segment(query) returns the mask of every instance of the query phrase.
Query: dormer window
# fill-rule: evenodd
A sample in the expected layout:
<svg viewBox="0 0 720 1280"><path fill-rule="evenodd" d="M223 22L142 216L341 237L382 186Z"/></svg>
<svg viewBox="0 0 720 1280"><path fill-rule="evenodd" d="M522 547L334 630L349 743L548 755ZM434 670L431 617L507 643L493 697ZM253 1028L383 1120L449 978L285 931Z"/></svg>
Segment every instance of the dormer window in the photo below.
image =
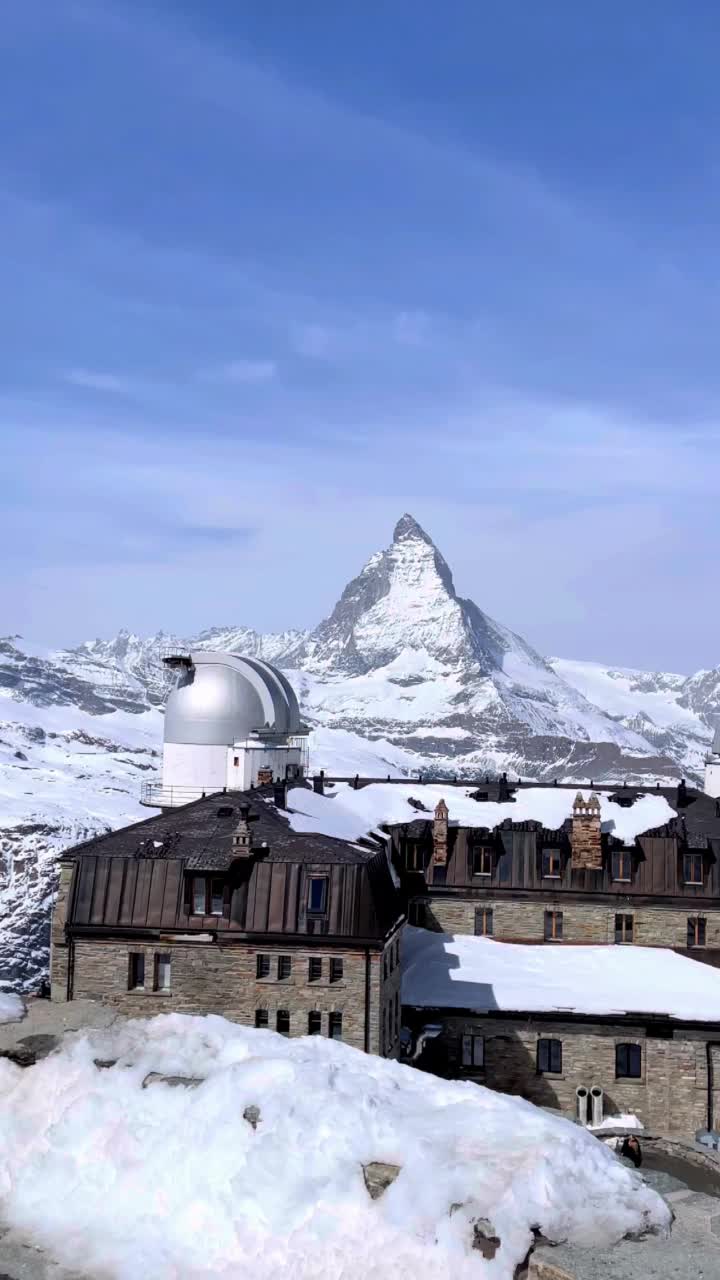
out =
<svg viewBox="0 0 720 1280"><path fill-rule="evenodd" d="M612 852L611 862L612 874L612 880L622 882L630 882L632 878L632 860L631 851L626 849L619 849Z"/></svg>
<svg viewBox="0 0 720 1280"><path fill-rule="evenodd" d="M205 916L223 916L225 903L225 885L222 878L203 875L191 877L191 885L190 900L191 914Z"/></svg>
<svg viewBox="0 0 720 1280"><path fill-rule="evenodd" d="M542 878L555 878L559 879L561 876L561 857L559 849L544 849L542 853Z"/></svg>
<svg viewBox="0 0 720 1280"><path fill-rule="evenodd" d="M472 876L492 876L492 848L487 846L479 846L472 849Z"/></svg>
<svg viewBox="0 0 720 1280"><path fill-rule="evenodd" d="M328 878L325 876L310 876L308 886L308 904L307 908L309 913L315 915L320 915L325 913L327 909L327 896Z"/></svg>
<svg viewBox="0 0 720 1280"><path fill-rule="evenodd" d="M687 853L683 855L683 879L685 884L703 886L703 859L701 854L697 853Z"/></svg>

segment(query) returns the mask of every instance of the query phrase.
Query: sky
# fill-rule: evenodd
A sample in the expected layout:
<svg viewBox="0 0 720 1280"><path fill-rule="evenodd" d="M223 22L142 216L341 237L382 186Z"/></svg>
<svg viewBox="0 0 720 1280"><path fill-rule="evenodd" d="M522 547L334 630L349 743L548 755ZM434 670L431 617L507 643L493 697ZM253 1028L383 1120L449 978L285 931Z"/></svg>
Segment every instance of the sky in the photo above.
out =
<svg viewBox="0 0 720 1280"><path fill-rule="evenodd" d="M688 672L720 663L720 360L720 148L720 10L714 3L655 0L482 0L346 0L267 0L3 0L0 45L0 431L2 439L0 630L58 646L128 629L189 634L205 626L237 623L267 630L316 625L372 552L389 543L395 521L409 510L429 532L453 568L458 589L545 654Z"/></svg>

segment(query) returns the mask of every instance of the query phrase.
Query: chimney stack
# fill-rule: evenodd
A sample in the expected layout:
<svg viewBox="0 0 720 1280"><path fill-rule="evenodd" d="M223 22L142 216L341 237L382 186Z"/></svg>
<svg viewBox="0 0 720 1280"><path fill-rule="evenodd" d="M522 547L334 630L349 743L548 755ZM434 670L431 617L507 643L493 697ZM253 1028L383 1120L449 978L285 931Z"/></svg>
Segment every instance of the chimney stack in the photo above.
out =
<svg viewBox="0 0 720 1280"><path fill-rule="evenodd" d="M321 769L319 774L313 777L313 792L320 795L324 795L324 770Z"/></svg>
<svg viewBox="0 0 720 1280"><path fill-rule="evenodd" d="M276 808L285 810L287 807L287 781L278 777L275 781L273 788L273 797Z"/></svg>
<svg viewBox="0 0 720 1280"><path fill-rule="evenodd" d="M446 867L447 863L448 823L449 811L444 799L440 799L434 811L433 830L433 865Z"/></svg>
<svg viewBox="0 0 720 1280"><path fill-rule="evenodd" d="M601 814L599 797L593 793L586 801L578 791L573 806L571 843L573 868L582 868L592 870L602 870Z"/></svg>
<svg viewBox="0 0 720 1280"><path fill-rule="evenodd" d="M240 817L232 839L232 849L234 857L250 857L252 850L252 838L250 828L250 807L243 804L240 808Z"/></svg>

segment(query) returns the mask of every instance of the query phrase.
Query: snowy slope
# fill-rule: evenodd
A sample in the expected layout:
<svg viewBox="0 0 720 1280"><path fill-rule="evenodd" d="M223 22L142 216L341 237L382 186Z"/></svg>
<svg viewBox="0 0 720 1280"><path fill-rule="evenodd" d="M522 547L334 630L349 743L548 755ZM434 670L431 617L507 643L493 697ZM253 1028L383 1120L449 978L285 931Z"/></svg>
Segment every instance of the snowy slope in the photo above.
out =
<svg viewBox="0 0 720 1280"><path fill-rule="evenodd" d="M254 1280L483 1280L511 1280L533 1242L533 1227L547 1238L602 1250L626 1235L669 1231L672 1215L663 1200L587 1131L524 1102L469 1083L448 1082L321 1037L292 1038L236 1026L219 1017L195 1018L172 1014L75 1038L61 1050L26 1070L0 1060L0 1210L4 1219L66 1265L109 1280L158 1280L250 1277ZM378 1199L369 1198L362 1167L377 1161L398 1165L399 1175ZM151 1071L200 1079L196 1089L141 1084ZM485 1219L484 1234L499 1241L491 1261L473 1246L475 1224ZM260 1110L255 1129L242 1115L249 1106ZM98 1071L93 1059L116 1060L112 1068Z"/></svg>

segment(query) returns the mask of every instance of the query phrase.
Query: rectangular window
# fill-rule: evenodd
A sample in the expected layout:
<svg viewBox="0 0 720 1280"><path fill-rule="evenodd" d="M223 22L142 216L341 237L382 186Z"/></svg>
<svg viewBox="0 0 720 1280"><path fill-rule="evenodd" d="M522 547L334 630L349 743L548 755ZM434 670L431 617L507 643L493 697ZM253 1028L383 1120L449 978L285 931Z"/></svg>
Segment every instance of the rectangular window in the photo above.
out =
<svg viewBox="0 0 720 1280"><path fill-rule="evenodd" d="M477 847L472 850L472 872L473 876L492 876L492 849L484 846L482 847Z"/></svg>
<svg viewBox="0 0 720 1280"><path fill-rule="evenodd" d="M484 1037L480 1035L470 1034L466 1034L462 1036L462 1066L465 1068L482 1068L484 1065Z"/></svg>
<svg viewBox="0 0 720 1280"><path fill-rule="evenodd" d="M238 767L240 762L238 756L234 756L233 761L233 763L234 767Z"/></svg>
<svg viewBox="0 0 720 1280"><path fill-rule="evenodd" d="M285 980L290 977L292 964L291 957L287 956L279 956L277 974L279 980Z"/></svg>
<svg viewBox="0 0 720 1280"><path fill-rule="evenodd" d="M331 958L330 963L330 982L333 983L342 981L343 977L344 967L343 959L339 958Z"/></svg>
<svg viewBox="0 0 720 1280"><path fill-rule="evenodd" d="M155 991L165 991L170 990L171 984L171 955L167 953L155 953L155 960L154 987Z"/></svg>
<svg viewBox="0 0 720 1280"><path fill-rule="evenodd" d="M475 910L475 936L493 936L493 908L479 908Z"/></svg>
<svg viewBox="0 0 720 1280"><path fill-rule="evenodd" d="M558 941L562 940L563 934L563 915L562 911L545 911L545 917L544 936L546 941Z"/></svg>
<svg viewBox="0 0 720 1280"><path fill-rule="evenodd" d="M537 1044L537 1073L561 1074L562 1070L562 1042L557 1039L550 1039L540 1038Z"/></svg>
<svg viewBox="0 0 720 1280"><path fill-rule="evenodd" d="M321 1020L322 1014L318 1011L310 1011L308 1014L308 1035L321 1035Z"/></svg>
<svg viewBox="0 0 720 1280"><path fill-rule="evenodd" d="M687 944L689 948L696 947L701 947L706 945L706 919L698 917L690 917L687 921Z"/></svg>
<svg viewBox="0 0 720 1280"><path fill-rule="evenodd" d="M630 882L632 878L632 856L629 850L622 849L613 851L611 857L612 881Z"/></svg>
<svg viewBox="0 0 720 1280"><path fill-rule="evenodd" d="M258 1028L268 1028L268 1011L265 1009L257 1009L255 1012L255 1027Z"/></svg>
<svg viewBox="0 0 720 1280"><path fill-rule="evenodd" d="M405 851L405 866L408 871L422 872L424 869L424 853L422 848L417 842L412 842L407 845Z"/></svg>
<svg viewBox="0 0 720 1280"><path fill-rule="evenodd" d="M224 907L224 883L222 879L212 878L210 883L211 887L211 891L210 914L222 916Z"/></svg>
<svg viewBox="0 0 720 1280"><path fill-rule="evenodd" d="M328 881L327 877L310 876L308 887L308 911L312 914L323 914L327 908L327 889Z"/></svg>
<svg viewBox="0 0 720 1280"><path fill-rule="evenodd" d="M139 989L144 989L145 975L145 958L143 953L129 953L129 964L128 987L130 990Z"/></svg>
<svg viewBox="0 0 720 1280"><path fill-rule="evenodd" d="M331 1012L329 1015L329 1027L328 1031L329 1037L338 1040L342 1039L342 1012Z"/></svg>
<svg viewBox="0 0 720 1280"><path fill-rule="evenodd" d="M256 977L259 979L263 979L268 977L270 973L270 956L258 954L256 957Z"/></svg>
<svg viewBox="0 0 720 1280"><path fill-rule="evenodd" d="M561 878L561 862L560 851L557 849L544 849L542 852L542 878Z"/></svg>
<svg viewBox="0 0 720 1280"><path fill-rule="evenodd" d="M686 884L692 884L703 885L703 860L701 854L683 854L683 879Z"/></svg>
<svg viewBox="0 0 720 1280"><path fill-rule="evenodd" d="M308 972L308 978L311 983L322 979L322 958L313 957L309 959Z"/></svg>
<svg viewBox="0 0 720 1280"><path fill-rule="evenodd" d="M632 914L615 914L615 944L631 944L633 941L634 923L634 918Z"/></svg>
<svg viewBox="0 0 720 1280"><path fill-rule="evenodd" d="M290 1015L288 1010L278 1010L276 1014L276 1029L279 1034L289 1035L290 1029Z"/></svg>
<svg viewBox="0 0 720 1280"><path fill-rule="evenodd" d="M628 1043L621 1043L616 1045L616 1078L628 1078L637 1079L641 1078L641 1068L642 1058L640 1045Z"/></svg>
<svg viewBox="0 0 720 1280"><path fill-rule="evenodd" d="M205 877L192 877L192 914L199 915L206 915L206 881Z"/></svg>

